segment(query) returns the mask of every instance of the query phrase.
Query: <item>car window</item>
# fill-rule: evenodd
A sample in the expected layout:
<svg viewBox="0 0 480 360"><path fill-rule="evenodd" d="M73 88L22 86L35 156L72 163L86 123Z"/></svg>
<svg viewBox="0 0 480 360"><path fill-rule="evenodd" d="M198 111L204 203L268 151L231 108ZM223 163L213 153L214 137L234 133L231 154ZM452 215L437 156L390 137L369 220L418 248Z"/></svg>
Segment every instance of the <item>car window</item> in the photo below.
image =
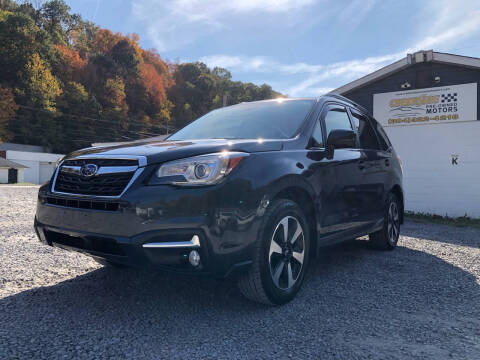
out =
<svg viewBox="0 0 480 360"><path fill-rule="evenodd" d="M320 121L316 121L315 127L313 132L311 142L311 146L314 147L319 148L324 147L323 138L323 132L321 126Z"/></svg>
<svg viewBox="0 0 480 360"><path fill-rule="evenodd" d="M377 132L380 143L381 146L383 150L387 150L391 148L391 143L385 131L381 125L378 122L374 121L375 124L376 122L377 128Z"/></svg>
<svg viewBox="0 0 480 360"><path fill-rule="evenodd" d="M356 112L352 111L352 117L353 123L358 134L360 148L365 149L380 149L378 142L377 137L373 128L370 122L367 117Z"/></svg>
<svg viewBox="0 0 480 360"><path fill-rule="evenodd" d="M336 106L330 108L326 114L324 120L325 121L326 133L327 138L331 131L339 129L342 130L352 130L351 125L346 109L344 107Z"/></svg>
<svg viewBox="0 0 480 360"><path fill-rule="evenodd" d="M258 138L269 139L285 139L294 137L314 104L314 100L289 100L281 99L277 100L243 103L237 105L221 108L210 112L191 123L168 138L168 140L186 140L219 138L224 139L254 139Z"/></svg>

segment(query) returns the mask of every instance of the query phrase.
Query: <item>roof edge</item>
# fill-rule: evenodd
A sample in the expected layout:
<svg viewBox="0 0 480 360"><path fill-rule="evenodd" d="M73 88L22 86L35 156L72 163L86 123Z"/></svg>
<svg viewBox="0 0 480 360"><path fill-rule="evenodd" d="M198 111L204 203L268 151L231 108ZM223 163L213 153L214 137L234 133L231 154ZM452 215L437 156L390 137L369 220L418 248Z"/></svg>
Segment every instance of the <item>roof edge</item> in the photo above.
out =
<svg viewBox="0 0 480 360"><path fill-rule="evenodd" d="M397 72L413 64L424 62L432 62L448 64L473 68L480 68L480 58L471 57L447 53L435 52L431 50L426 51L422 50L411 54L407 54L407 56L389 65L383 67L373 72L331 91L330 93L342 95L354 89L364 86L381 79L395 72Z"/></svg>

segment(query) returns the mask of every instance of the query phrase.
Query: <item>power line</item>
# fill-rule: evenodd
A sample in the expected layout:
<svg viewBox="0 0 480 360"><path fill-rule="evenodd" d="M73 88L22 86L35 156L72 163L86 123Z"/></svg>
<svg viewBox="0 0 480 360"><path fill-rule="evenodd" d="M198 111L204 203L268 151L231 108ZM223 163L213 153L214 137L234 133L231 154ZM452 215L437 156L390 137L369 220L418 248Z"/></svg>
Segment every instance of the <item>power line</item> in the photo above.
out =
<svg viewBox="0 0 480 360"><path fill-rule="evenodd" d="M112 131L113 129L105 127L98 127L95 129L66 129L64 135L66 135L73 132L82 134L83 136L89 136L94 138L99 136L95 131L96 130L102 129L106 131ZM142 137L148 136L146 137L158 136L158 134L154 134L141 132L134 132L130 130L123 130L118 132L118 136L127 136L123 134L133 134L137 137L144 138ZM25 128L20 126L20 124L11 124L6 128L8 129L25 130ZM40 128L42 126L39 124L35 124L34 127ZM58 129L54 129L54 132L61 132L61 129L56 128ZM127 138L133 140L135 139L129 138Z"/></svg>
<svg viewBox="0 0 480 360"><path fill-rule="evenodd" d="M94 118L88 116L65 113L57 110L52 114L57 115L59 115L78 118L82 118L99 122L109 123L119 125L119 121L106 119ZM52 113L51 111L45 109L32 107L24 105L18 105L18 107L34 111L40 111L50 113ZM147 125L145 123L141 123L137 121L129 119L128 118L128 123L131 124L135 124L141 126L145 126ZM152 124L147 126L158 126L165 129L167 128L167 126L162 124Z"/></svg>
<svg viewBox="0 0 480 360"><path fill-rule="evenodd" d="M91 118L83 116L68 114L63 113L59 113L67 116L79 118L84 118L93 120L98 121L105 122L112 125L111 127L101 126L97 124L93 125L96 129L102 129L115 130L119 132L124 132L134 134L138 136L158 136L159 134L143 131L135 131L127 129L121 129L122 124L119 122L114 123L111 121L99 119ZM37 110L49 112L48 110L29 107L22 105L18 106L30 110ZM133 125L138 125L144 127L157 126L159 125L149 125L138 123L130 120L130 124L133 123ZM77 124L71 123L63 123L60 125L64 126L67 124L72 126ZM57 121L58 118L53 117L53 121ZM114 129L117 125L119 129ZM164 127L161 124L160 127Z"/></svg>

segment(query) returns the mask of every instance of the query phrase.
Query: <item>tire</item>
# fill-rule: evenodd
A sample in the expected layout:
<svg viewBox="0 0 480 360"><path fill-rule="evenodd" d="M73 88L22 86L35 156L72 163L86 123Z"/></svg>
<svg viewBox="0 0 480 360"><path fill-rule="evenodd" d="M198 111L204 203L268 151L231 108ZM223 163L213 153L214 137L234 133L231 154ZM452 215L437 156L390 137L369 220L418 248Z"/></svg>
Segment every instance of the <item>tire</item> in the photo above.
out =
<svg viewBox="0 0 480 360"><path fill-rule="evenodd" d="M369 241L372 248L383 250L392 250L396 248L400 233L400 209L401 209L399 201L396 195L392 193L390 193L387 200L386 209L385 207L384 223L382 229L374 233L369 234Z"/></svg>
<svg viewBox="0 0 480 360"><path fill-rule="evenodd" d="M247 298L253 301L269 305L280 305L292 300L301 288L307 268L310 252L310 233L307 219L300 207L292 200L280 199L273 202L267 209L255 243L252 265L248 272L239 279L238 286L242 294ZM287 236L288 242L284 242L284 232L287 227Z"/></svg>

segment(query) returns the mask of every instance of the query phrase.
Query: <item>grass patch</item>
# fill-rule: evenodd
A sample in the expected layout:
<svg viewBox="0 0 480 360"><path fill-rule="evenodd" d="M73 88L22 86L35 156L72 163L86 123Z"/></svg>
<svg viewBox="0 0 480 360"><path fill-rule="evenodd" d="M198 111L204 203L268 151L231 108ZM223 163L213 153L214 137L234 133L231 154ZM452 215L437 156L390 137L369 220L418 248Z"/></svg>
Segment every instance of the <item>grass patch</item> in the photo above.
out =
<svg viewBox="0 0 480 360"><path fill-rule="evenodd" d="M475 227L480 228L480 219L476 218L472 218L467 216L457 217L442 216L433 214L425 213L417 213L409 211L405 211L405 217L410 220L417 222L426 223L434 223L439 224L450 225L460 227Z"/></svg>
<svg viewBox="0 0 480 360"><path fill-rule="evenodd" d="M8 186L35 186L37 185L32 183L26 182L20 182L20 183L4 184L0 184L1 187L1 185Z"/></svg>

